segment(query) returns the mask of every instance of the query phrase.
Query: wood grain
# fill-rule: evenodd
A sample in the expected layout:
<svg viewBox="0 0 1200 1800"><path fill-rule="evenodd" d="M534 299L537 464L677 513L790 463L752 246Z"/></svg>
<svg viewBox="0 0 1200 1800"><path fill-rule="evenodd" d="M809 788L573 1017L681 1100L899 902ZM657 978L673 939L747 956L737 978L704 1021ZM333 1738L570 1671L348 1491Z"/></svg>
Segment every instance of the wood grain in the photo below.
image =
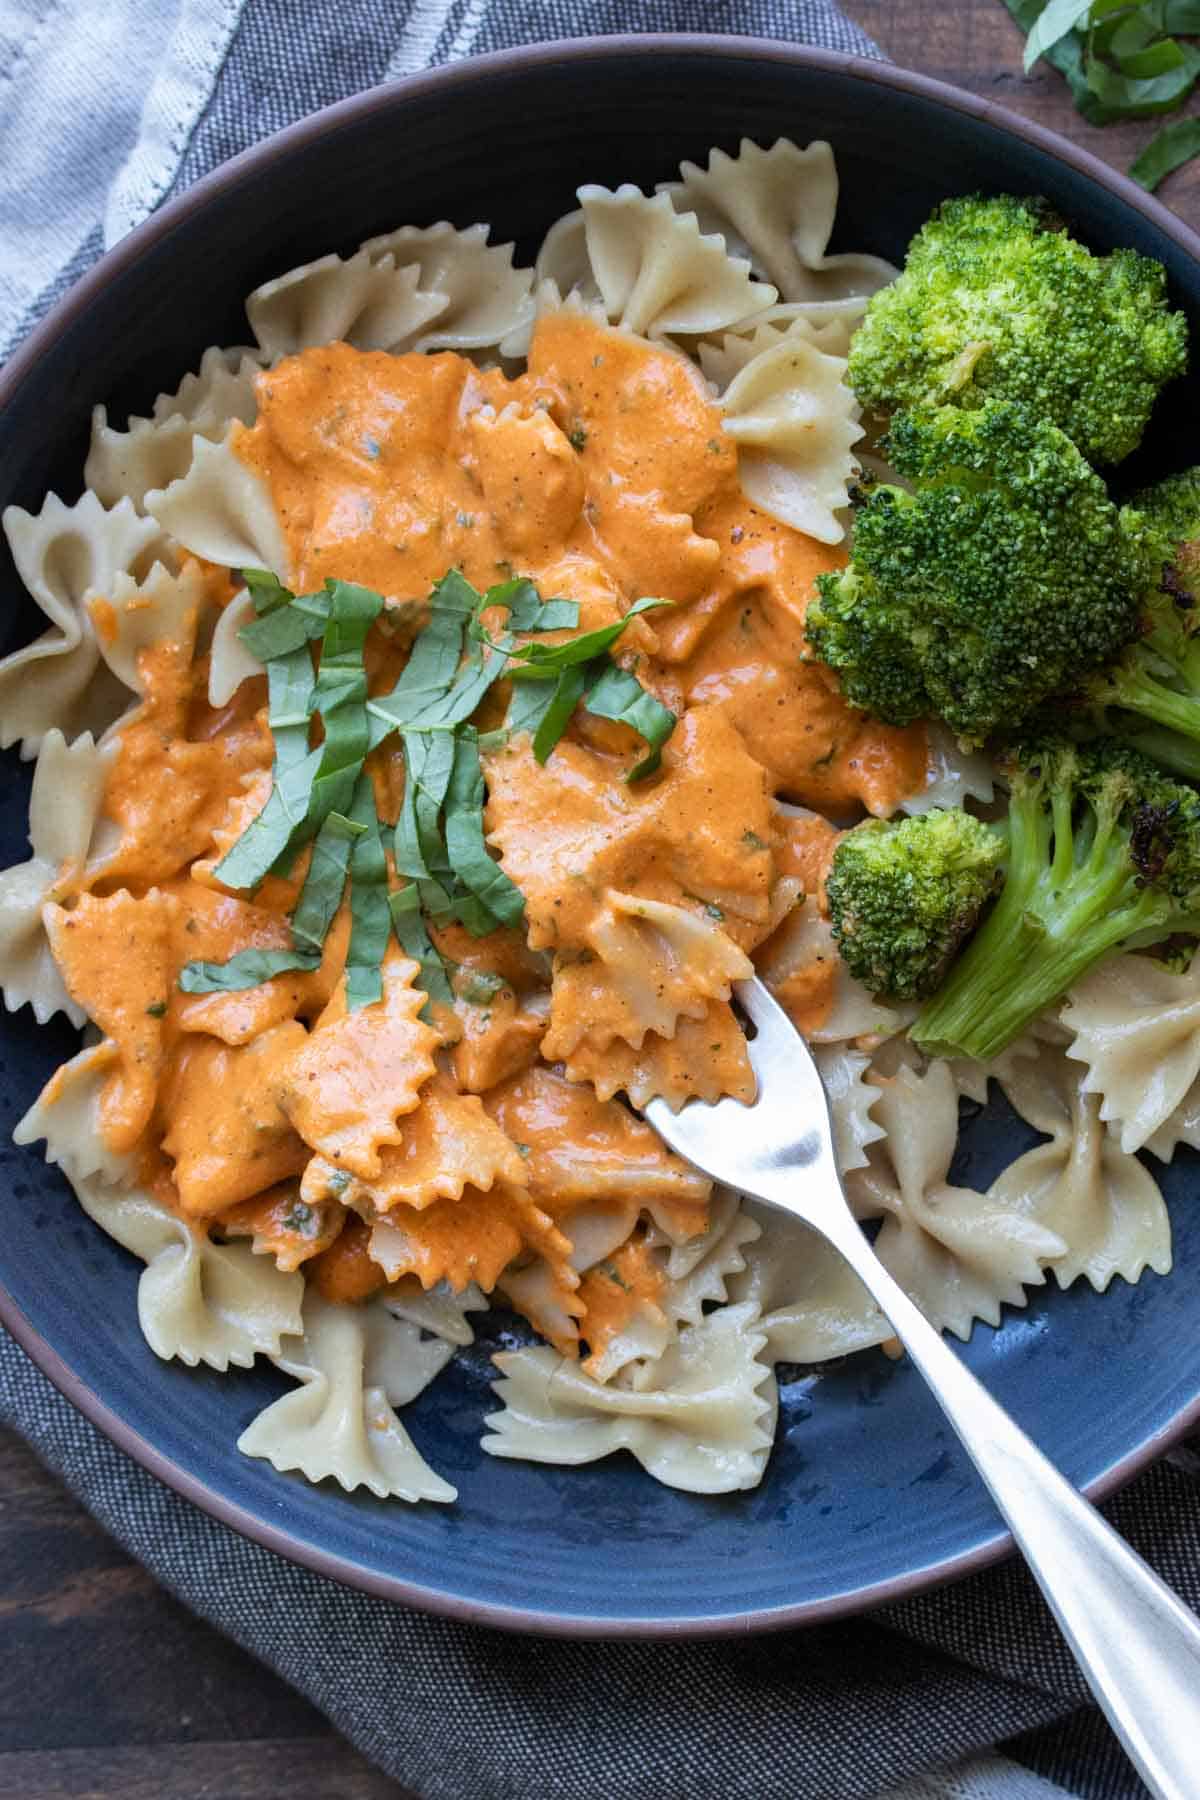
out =
<svg viewBox="0 0 1200 1800"><path fill-rule="evenodd" d="M407 1800L404 1792L342 1742L322 1717L282 1681L181 1607L120 1551L15 1438L0 1432L0 1618L5 1654L0 1659L0 1800L274 1800ZM1060 78L1043 66L1027 79L1021 71L1022 39L999 0L845 0L846 9L896 62L968 89L1061 133L1123 169L1155 130L1153 123L1094 129L1080 119ZM1190 224L1200 229L1200 164L1171 176L1159 193Z"/></svg>
<svg viewBox="0 0 1200 1800"><path fill-rule="evenodd" d="M130 1800L238 1800L283 1795L300 1800L407 1800L402 1789L374 1769L334 1733L325 1718L284 1682L177 1602L118 1547L13 1434L0 1431L0 1797L8 1800L66 1800L67 1795Z"/></svg>

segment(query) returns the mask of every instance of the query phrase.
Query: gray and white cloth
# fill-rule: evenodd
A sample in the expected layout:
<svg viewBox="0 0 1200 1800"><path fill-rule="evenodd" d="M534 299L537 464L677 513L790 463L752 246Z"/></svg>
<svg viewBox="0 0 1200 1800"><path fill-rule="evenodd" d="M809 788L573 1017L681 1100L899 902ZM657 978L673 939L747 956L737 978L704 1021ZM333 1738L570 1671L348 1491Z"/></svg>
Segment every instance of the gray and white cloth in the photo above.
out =
<svg viewBox="0 0 1200 1800"><path fill-rule="evenodd" d="M1046 1800L1065 1791L1092 1800L1136 1800L1146 1793L1110 1737L1024 1568L1012 1564L861 1620L747 1641L679 1644L544 1643L409 1612L293 1567L194 1509L126 1458L65 1402L14 1343L0 1332L0 1418L20 1431L101 1523L171 1591L305 1692L361 1750L427 1800L849 1800ZM437 63L525 42L602 32L678 30L732 31L878 56L879 50L827 0L115 0L0 0L0 358L5 357L91 262L161 202L245 146L338 98ZM1200 1607L1200 1458L1184 1453L1149 1470L1105 1510L1192 1606Z"/></svg>

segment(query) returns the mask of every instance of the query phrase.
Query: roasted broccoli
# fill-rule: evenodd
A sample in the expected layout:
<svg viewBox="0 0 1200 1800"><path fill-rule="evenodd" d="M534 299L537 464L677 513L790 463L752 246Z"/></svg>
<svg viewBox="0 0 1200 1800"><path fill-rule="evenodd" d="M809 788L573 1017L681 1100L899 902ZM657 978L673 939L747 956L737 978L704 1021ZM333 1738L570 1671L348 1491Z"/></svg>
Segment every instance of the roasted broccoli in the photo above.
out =
<svg viewBox="0 0 1200 1800"><path fill-rule="evenodd" d="M839 840L825 885L834 935L849 971L874 993L902 999L921 999L935 991L998 883L1004 852L1003 835L960 809L947 809L889 822L871 818Z"/></svg>
<svg viewBox="0 0 1200 1800"><path fill-rule="evenodd" d="M913 240L900 278L874 296L850 350L849 381L865 407L885 415L907 407L952 405L972 410L989 398L1015 400L1068 433L1089 462L1116 464L1138 445L1160 388L1185 370L1187 329L1184 314L1168 310L1163 266L1128 249L1098 258L1069 236L1040 199L974 197L944 202Z"/></svg>
<svg viewBox="0 0 1200 1800"><path fill-rule="evenodd" d="M1083 683L1075 700L1081 723L1121 737L1175 770L1194 778L1200 773L1200 576L1200 468L1173 477L1137 496L1134 504L1148 533L1155 567L1154 582L1142 599L1141 632L1113 663L1095 672Z"/></svg>
<svg viewBox="0 0 1200 1800"><path fill-rule="evenodd" d="M966 741L979 742L1000 728L1014 731L1043 699L1077 684L1136 634L1140 593L1150 578L1149 532L1134 509L1117 509L1100 480L1061 430L1012 403L990 402L972 413L946 408L897 414L887 438L887 455L914 490L880 485L867 497L856 517L852 560L846 569L821 576L805 625L812 652L837 671L848 699L887 722L903 725L923 717L941 717Z"/></svg>
<svg viewBox="0 0 1200 1800"><path fill-rule="evenodd" d="M928 1052L991 1059L1105 955L1200 931L1200 793L1170 778L1146 758L1108 740L1081 746L1058 739L1014 750L1009 763L1011 790L1006 877L997 901L938 992L923 1008L909 1034Z"/></svg>

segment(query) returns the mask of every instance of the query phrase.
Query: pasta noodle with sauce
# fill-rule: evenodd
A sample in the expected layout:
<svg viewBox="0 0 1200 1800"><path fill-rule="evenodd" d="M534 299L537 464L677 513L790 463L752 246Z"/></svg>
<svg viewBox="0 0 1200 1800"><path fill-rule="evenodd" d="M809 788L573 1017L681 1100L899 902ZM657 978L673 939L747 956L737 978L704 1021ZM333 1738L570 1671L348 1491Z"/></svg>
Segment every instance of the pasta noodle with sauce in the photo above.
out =
<svg viewBox="0 0 1200 1800"><path fill-rule="evenodd" d="M880 1252L938 1323L963 1334L1058 1269L1166 1267L1165 1219L1145 1170L1105 1210L1093 1177L1119 1160L1110 1111L1154 1147L1197 1075L1186 1052L1152 1119L1125 1101L1115 1021L1087 993L1071 1017L1087 1079L1057 1052L1042 1106L1050 1139L982 1195L949 1183L959 1096L1006 1072L1019 1107L1037 1075L924 1062L890 1044L908 1015L873 999L841 964L822 899L829 859L845 822L992 796L990 766L935 728L885 726L851 707L804 643L804 607L816 575L838 568L862 425L845 377L848 341L869 296L895 273L876 257L827 255L838 187L832 150L783 142L689 165L657 195L587 186L527 269L482 226L404 227L269 280L246 303L255 349L207 350L196 373L121 429L97 408L82 498L3 517L19 570L50 629L0 664L6 743L36 757L28 861L0 876L0 968L6 1004L89 1024L89 1037L16 1128L70 1179L88 1216L140 1260L139 1318L154 1353L224 1370L266 1356L298 1384L244 1430L239 1448L282 1469L412 1501L456 1498L413 1446L399 1413L474 1336L468 1317L499 1297L547 1341L504 1354L483 1447L496 1455L578 1464L625 1448L658 1480L706 1494L755 1485L770 1454L779 1361L822 1361L887 1339L887 1324L827 1247L712 1184L665 1148L632 1107L754 1093L731 984L757 968L814 1045L833 1106L838 1156L860 1213L881 1217Z"/></svg>

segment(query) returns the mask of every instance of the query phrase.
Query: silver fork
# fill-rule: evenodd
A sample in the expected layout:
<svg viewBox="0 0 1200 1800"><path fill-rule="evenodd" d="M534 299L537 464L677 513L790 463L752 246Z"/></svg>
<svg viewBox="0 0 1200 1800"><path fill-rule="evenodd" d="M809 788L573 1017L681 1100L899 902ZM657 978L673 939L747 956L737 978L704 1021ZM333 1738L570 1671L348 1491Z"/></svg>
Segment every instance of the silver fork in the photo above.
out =
<svg viewBox="0 0 1200 1800"><path fill-rule="evenodd" d="M751 1107L729 1098L711 1104L691 1100L676 1114L661 1098L650 1101L644 1115L668 1145L713 1178L793 1215L819 1232L841 1253L872 1294L932 1390L1006 1520L1101 1707L1151 1792L1163 1800L1197 1800L1200 1795L1200 1622L1035 1446L964 1365L881 1264L846 1204L834 1159L830 1117L822 1084L805 1043L760 981L735 983L736 997L755 1030L748 1047L759 1091Z"/></svg>

